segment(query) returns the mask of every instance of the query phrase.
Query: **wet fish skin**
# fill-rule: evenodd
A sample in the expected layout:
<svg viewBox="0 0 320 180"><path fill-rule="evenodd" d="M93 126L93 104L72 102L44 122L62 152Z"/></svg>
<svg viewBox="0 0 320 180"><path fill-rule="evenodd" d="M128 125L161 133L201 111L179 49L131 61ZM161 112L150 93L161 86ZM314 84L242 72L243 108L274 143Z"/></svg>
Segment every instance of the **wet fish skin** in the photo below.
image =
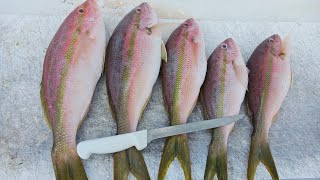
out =
<svg viewBox="0 0 320 180"><path fill-rule="evenodd" d="M168 53L168 62L163 62L161 70L163 94L165 103L170 119L171 125L185 124L189 115L190 115L196 104L200 89L201 86L204 80L207 66L207 61L205 55L205 49L204 40L199 25L195 20L191 18L182 23L170 36L166 44L167 53ZM186 179L191 179L191 170L189 150L188 149L187 136L185 135L174 136L167 138L164 149L159 169L158 179L164 179L164 178L169 167L176 155L181 165Z"/></svg>
<svg viewBox="0 0 320 180"><path fill-rule="evenodd" d="M256 168L260 161L264 164L271 175L273 179L279 179L275 164L271 153L268 141L268 136L269 130L289 90L292 79L290 64L288 57L288 43L281 40L281 36L274 34L262 42L254 51L249 60L247 65L250 71L249 75L248 96L248 109L252 117L253 131L251 138L251 143L247 175L249 180L254 179Z"/></svg>
<svg viewBox="0 0 320 180"><path fill-rule="evenodd" d="M157 79L160 70L161 60L161 46L162 42L161 37L161 33L155 26L158 22L157 16L154 10L146 3L142 3L127 14L121 21L116 28L111 37L107 47L105 68L106 72L106 83L109 99L109 103L113 113L114 117L117 122L117 133L120 134L136 131L137 125L151 94L153 86ZM150 179L147 168L142 154L134 147L127 150L114 154L114 179L127 179L130 170L137 179Z"/></svg>
<svg viewBox="0 0 320 180"><path fill-rule="evenodd" d="M64 21L53 38L49 46L44 60L42 80L40 94L45 117L49 126L53 132L53 139L52 158L56 179L87 179L87 177L81 161L76 152L76 133L87 113L96 84L101 75L103 68L105 43L105 28L101 13L95 0L88 0L73 10Z"/></svg>
<svg viewBox="0 0 320 180"><path fill-rule="evenodd" d="M200 96L205 117L205 119L212 119L235 115L239 114L240 108L245 96L248 82L248 71L239 48L235 41L231 37L219 44L208 59L208 68L205 80L201 90ZM234 123L231 124L214 129L212 135L212 140L209 147L208 157L207 162L204 179L213 179L217 173L218 179L227 179L227 141L230 133L234 127Z"/></svg>

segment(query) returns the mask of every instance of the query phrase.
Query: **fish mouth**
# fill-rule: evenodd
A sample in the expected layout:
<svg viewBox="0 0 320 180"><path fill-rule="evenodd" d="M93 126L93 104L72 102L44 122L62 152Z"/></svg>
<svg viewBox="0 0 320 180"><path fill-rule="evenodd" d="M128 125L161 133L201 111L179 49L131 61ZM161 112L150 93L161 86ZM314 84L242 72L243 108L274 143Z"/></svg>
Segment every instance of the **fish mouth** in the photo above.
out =
<svg viewBox="0 0 320 180"><path fill-rule="evenodd" d="M281 42L281 38L280 35L276 34L273 35L269 38L271 38L276 42Z"/></svg>
<svg viewBox="0 0 320 180"><path fill-rule="evenodd" d="M145 5L147 8L150 14L150 18L147 18L148 21L150 21L150 24L146 27L150 28L158 24L159 22L159 20L155 11L148 3L145 3Z"/></svg>
<svg viewBox="0 0 320 180"><path fill-rule="evenodd" d="M94 18L89 19L88 21L90 22L94 22L98 15L100 11L99 7L96 1L97 0L88 0L88 6L91 6L94 14Z"/></svg>
<svg viewBox="0 0 320 180"><path fill-rule="evenodd" d="M234 40L233 38L230 38L226 39L223 43L227 45L227 49L228 48L230 53L233 55L237 56L241 54L240 49L238 45Z"/></svg>
<svg viewBox="0 0 320 180"><path fill-rule="evenodd" d="M225 40L225 43L229 43L233 46L237 45L236 44L236 42L231 38L229 38Z"/></svg>
<svg viewBox="0 0 320 180"><path fill-rule="evenodd" d="M199 24L198 23L194 18L190 18L188 19L181 24L186 24L190 27L189 28L193 30L194 29L195 29L199 28Z"/></svg>
<svg viewBox="0 0 320 180"><path fill-rule="evenodd" d="M89 2L94 9L94 10L98 10L98 5L96 0L89 0Z"/></svg>
<svg viewBox="0 0 320 180"><path fill-rule="evenodd" d="M143 5L145 6L149 9L147 10L151 10L151 6L146 2L145 2L140 5Z"/></svg>
<svg viewBox="0 0 320 180"><path fill-rule="evenodd" d="M201 34L201 29L199 24L194 18L190 18L188 19L181 24L180 26L182 26L183 30L184 28L186 32L190 32L191 33L196 37L197 37L201 36L202 32Z"/></svg>

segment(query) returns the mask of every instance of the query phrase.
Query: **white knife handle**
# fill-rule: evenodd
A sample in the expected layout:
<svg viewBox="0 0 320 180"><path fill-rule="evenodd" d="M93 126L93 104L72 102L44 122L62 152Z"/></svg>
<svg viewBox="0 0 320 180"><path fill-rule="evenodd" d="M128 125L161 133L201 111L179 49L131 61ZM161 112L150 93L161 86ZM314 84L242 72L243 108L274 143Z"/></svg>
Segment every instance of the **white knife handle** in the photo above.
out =
<svg viewBox="0 0 320 180"><path fill-rule="evenodd" d="M102 138L89 140L80 142L77 146L77 152L79 156L83 159L87 159L89 158L91 154L97 154L112 153L122 151L134 146L139 150L140 150L144 149L147 145L147 130L144 130L140 131L124 134Z"/></svg>

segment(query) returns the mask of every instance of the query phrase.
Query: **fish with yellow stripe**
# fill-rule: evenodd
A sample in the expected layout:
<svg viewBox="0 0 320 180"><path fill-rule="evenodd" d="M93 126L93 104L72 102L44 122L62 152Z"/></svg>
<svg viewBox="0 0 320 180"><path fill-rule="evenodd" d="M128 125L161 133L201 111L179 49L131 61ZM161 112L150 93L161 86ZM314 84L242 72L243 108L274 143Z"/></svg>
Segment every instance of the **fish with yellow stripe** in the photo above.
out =
<svg viewBox="0 0 320 180"><path fill-rule="evenodd" d="M95 0L88 0L73 10L64 21L53 38L49 46L44 60L42 81L40 93L42 105L47 122L53 133L53 145L51 153L56 179L74 179L81 180L87 178L83 165L76 151L76 134L78 129L86 115L95 89L96 84L100 77L103 70L104 56L106 43L105 32L105 28L102 16Z"/></svg>
<svg viewBox="0 0 320 180"><path fill-rule="evenodd" d="M152 89L157 79L160 70L161 58L166 61L166 53L164 45L161 38L161 33L156 26L158 22L157 16L154 10L146 3L142 3L127 14L120 22L117 26L110 39L107 47L105 67L106 75L106 83L110 106L117 124L117 134L122 134L136 131L137 126L139 121L151 95ZM128 149L114 154L114 179L128 179L129 170L137 179L150 179L149 173L142 154L134 146Z"/></svg>
<svg viewBox="0 0 320 180"><path fill-rule="evenodd" d="M166 47L168 55L168 62L163 62L161 71L163 94L166 107L172 125L185 124L189 116L193 110L196 104L200 89L205 77L207 65L207 61L205 55L205 47L203 35L197 22L192 18L182 23L180 26L176 28L169 38L166 44ZM191 179L191 169L187 138L186 134L174 136L167 138L165 144L162 157L159 168L158 179L164 179L167 171L172 161L177 157L183 170L186 179Z"/></svg>
<svg viewBox="0 0 320 180"><path fill-rule="evenodd" d="M249 75L248 96L247 106L252 119L253 129L251 141L249 160L247 172L247 176L249 180L254 179L256 169L260 161L264 164L274 180L279 178L276 167L271 152L268 141L269 130L278 113L283 102L289 90L292 80L290 64L288 57L289 53L288 54L289 47L287 41L282 41L279 35L275 34L263 41L254 51L249 60L247 65L250 71Z"/></svg>
<svg viewBox="0 0 320 180"><path fill-rule="evenodd" d="M212 53L208 60L208 67L206 77L203 86L202 86L200 95L203 109L204 119L212 119L235 115L239 114L240 108L245 96L248 82L248 71L239 48L235 41L231 37L222 42ZM207 162L205 172L204 179L214 179L214 176L217 174L218 179L227 179L228 175L227 170L227 140L234 126L234 123L225 126L213 129L212 134L212 139L209 148Z"/></svg>

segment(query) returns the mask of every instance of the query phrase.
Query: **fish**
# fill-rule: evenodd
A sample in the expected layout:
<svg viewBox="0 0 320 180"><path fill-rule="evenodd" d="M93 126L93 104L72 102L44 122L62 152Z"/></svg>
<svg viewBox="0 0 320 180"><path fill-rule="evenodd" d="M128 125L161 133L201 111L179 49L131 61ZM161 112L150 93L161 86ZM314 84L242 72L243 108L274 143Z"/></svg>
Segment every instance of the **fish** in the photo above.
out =
<svg viewBox="0 0 320 180"><path fill-rule="evenodd" d="M167 57L161 34L157 27L158 21L157 15L148 3L142 3L129 12L119 23L111 36L106 50L105 71L107 92L109 99L109 104L114 118L117 124L117 134L122 134L136 131L138 123L149 100L155 83L159 74L161 64L161 60L166 60ZM126 150L118 152L114 154L114 179L127 179L129 171L138 179L150 179L147 167L142 154L134 146Z"/></svg>
<svg viewBox="0 0 320 180"><path fill-rule="evenodd" d="M167 54L167 62L163 62L161 69L162 86L165 106L169 116L170 121L170 125L186 124L189 116L192 112L196 104L202 83L204 82L207 66L207 60L205 54L205 49L204 38L199 25L197 21L192 18L190 18L177 27L170 36L166 44ZM167 171L172 161L177 157L184 172L185 177L187 180L191 179L191 174L190 155L189 153L186 133L181 135L173 136L167 138L165 144L159 168L158 179L164 179Z"/></svg>
<svg viewBox="0 0 320 180"><path fill-rule="evenodd" d="M276 117L285 98L290 88L292 80L292 73L289 58L289 45L288 41L282 41L281 37L277 34L274 34L262 42L253 52L247 64L250 71L249 75L249 79L247 99L247 105L248 111L251 116L251 121L253 125L253 131L251 137L251 141L249 159L247 173L247 178L250 180L254 179L256 169L260 161L263 163L269 172L273 179L279 179L277 171L270 148L268 138L269 130Z"/></svg>
<svg viewBox="0 0 320 180"><path fill-rule="evenodd" d="M241 105L244 100L248 82L248 69L244 61L243 57L237 44L232 38L228 38L218 45L218 46L209 57L207 71L205 80L201 89L200 96L204 118L205 119L209 119L220 118L239 114ZM231 132L234 127L234 123L225 126L213 129L212 134L212 139L209 148L205 172L204 179L214 179L214 176L217 174L218 179L228 179L227 168L227 141Z"/></svg>
<svg viewBox="0 0 320 180"><path fill-rule="evenodd" d="M85 170L76 150L76 137L77 131L87 114L96 85L103 71L105 49L106 43L104 22L98 6L95 0L87 0L82 4L75 8L66 18L57 31L49 45L44 59L42 81L41 80L40 96L45 118L49 127L53 130L53 145L51 155L56 179L88 179Z"/></svg>

